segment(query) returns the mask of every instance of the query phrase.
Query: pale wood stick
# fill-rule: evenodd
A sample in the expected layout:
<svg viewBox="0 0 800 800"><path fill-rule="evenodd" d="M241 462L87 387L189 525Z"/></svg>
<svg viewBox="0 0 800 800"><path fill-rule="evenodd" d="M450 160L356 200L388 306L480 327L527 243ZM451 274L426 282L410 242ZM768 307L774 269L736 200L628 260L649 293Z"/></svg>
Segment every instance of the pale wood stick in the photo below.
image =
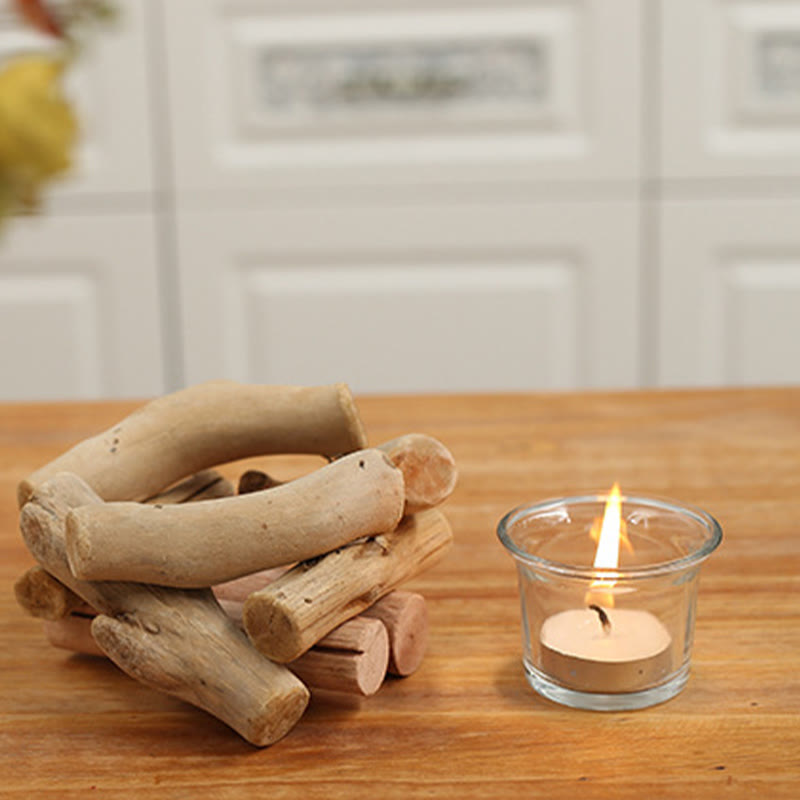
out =
<svg viewBox="0 0 800 800"><path fill-rule="evenodd" d="M232 580L215 585L212 589L218 601L232 601L241 607L249 595L267 586L286 572L291 567L284 566L260 570ZM239 619L242 613L238 613Z"/></svg>
<svg viewBox="0 0 800 800"><path fill-rule="evenodd" d="M232 496L235 492L233 484L220 473L213 469L207 469L192 475L174 486L143 501L149 504L176 504Z"/></svg>
<svg viewBox="0 0 800 800"><path fill-rule="evenodd" d="M407 676L415 672L422 662L427 647L428 629L428 621L427 606L422 595L414 592L394 590L363 611L361 616L380 620L388 631L390 654L388 673L399 676Z"/></svg>
<svg viewBox="0 0 800 800"><path fill-rule="evenodd" d="M48 620L56 620L66 616L85 602L81 598L39 565L35 565L27 570L16 582L14 586L15 596L19 605L32 616Z"/></svg>
<svg viewBox="0 0 800 800"><path fill-rule="evenodd" d="M404 514L409 514L439 505L450 496L455 487L457 476L455 461L449 450L438 440L425 434L414 433L401 436L377 446L403 474L406 500ZM237 494L243 494L270 489L284 484L260 470L250 469L240 476Z"/></svg>
<svg viewBox="0 0 800 800"><path fill-rule="evenodd" d="M235 488L231 482L224 478L211 484L190 498L189 502L195 502L225 498L226 497L231 497L235 495Z"/></svg>
<svg viewBox="0 0 800 800"><path fill-rule="evenodd" d="M246 631L258 649L273 660L284 664L297 658L338 625L361 612L397 586L431 566L440 559L452 542L452 532L444 515L435 508L405 518L395 531L342 548L314 561L300 564L263 589L249 596L245 604L243 614Z"/></svg>
<svg viewBox="0 0 800 800"><path fill-rule="evenodd" d="M386 675L389 661L389 638L387 630L380 620L357 617L344 623L325 637L314 648L286 666L312 690L324 690L369 696L379 689ZM91 610L87 613L75 612L61 619L43 622L45 634L51 645L74 652L97 656L106 656L91 634L92 619L95 615ZM241 621L242 602L221 600L220 603L232 619Z"/></svg>
<svg viewBox="0 0 800 800"><path fill-rule="evenodd" d="M27 501L35 487L62 470L81 476L105 500L142 500L159 492L181 478L211 466L247 457L283 453L309 453L330 457L366 447L366 436L349 388L344 384L316 387L252 386L226 381L215 381L194 386L153 400L108 430L80 443L21 482L17 494L20 507Z"/></svg>
<svg viewBox="0 0 800 800"><path fill-rule="evenodd" d="M65 617L57 620L46 620L43 625L45 636L52 645L72 652L101 657L107 656L97 643L91 633L91 627L95 614L87 615L73 613Z"/></svg>
<svg viewBox="0 0 800 800"><path fill-rule="evenodd" d="M378 446L403 473L406 489L406 504L405 513L410 514L437 506L449 497L456 485L457 473L454 458L444 444L430 436L418 433L411 433L393 439Z"/></svg>
<svg viewBox="0 0 800 800"><path fill-rule="evenodd" d="M179 587L208 587L257 570L287 564L317 556L358 538L391 530L399 523L404 507L403 475L380 450L369 449L350 454L283 486L271 490L198 503L156 507L137 503L105 503L75 509L67 516L66 541L69 564L75 576L85 580L125 580Z"/></svg>
<svg viewBox="0 0 800 800"><path fill-rule="evenodd" d="M46 571L39 565L35 565L19 578L15 585L15 595L20 606L32 616L52 620L69 615L71 611L83 604L83 600ZM206 470L190 477L168 490L145 501L152 504L158 503L162 504L192 502L216 497L231 496L233 492L233 485L218 472L214 470Z"/></svg>
<svg viewBox="0 0 800 800"><path fill-rule="evenodd" d="M281 738L296 724L308 704L309 691L289 670L262 657L219 606L210 590L182 590L119 582L89 582L74 578L67 563L64 536L65 519L71 508L102 502L95 492L77 476L63 473L39 486L21 511L20 524L24 540L42 566L101 613L92 621L92 635L100 647L122 670L148 686L172 694L213 714L255 745L265 746Z"/></svg>

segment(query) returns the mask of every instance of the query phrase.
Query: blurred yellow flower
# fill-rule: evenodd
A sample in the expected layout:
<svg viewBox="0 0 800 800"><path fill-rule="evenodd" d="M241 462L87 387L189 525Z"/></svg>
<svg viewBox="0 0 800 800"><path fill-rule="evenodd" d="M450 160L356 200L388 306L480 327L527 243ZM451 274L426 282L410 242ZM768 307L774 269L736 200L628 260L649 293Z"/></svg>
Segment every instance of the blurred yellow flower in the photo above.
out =
<svg viewBox="0 0 800 800"><path fill-rule="evenodd" d="M70 166L70 156L77 137L78 126L70 105L63 93L62 78L64 64L62 60L44 55L31 55L18 58L0 67L0 213L34 209L44 183Z"/></svg>

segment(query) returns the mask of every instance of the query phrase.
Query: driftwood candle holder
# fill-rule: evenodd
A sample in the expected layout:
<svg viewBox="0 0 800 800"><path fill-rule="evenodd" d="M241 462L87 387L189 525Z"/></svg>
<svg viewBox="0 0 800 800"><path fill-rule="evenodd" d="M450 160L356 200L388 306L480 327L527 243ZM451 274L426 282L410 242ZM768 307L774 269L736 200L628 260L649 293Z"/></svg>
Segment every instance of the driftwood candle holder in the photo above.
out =
<svg viewBox="0 0 800 800"><path fill-rule="evenodd" d="M39 563L18 580L15 589L20 606L44 620L48 641L70 650L107 655L128 674L147 685L179 697L219 717L256 746L268 745L285 735L303 714L312 688L372 695L388 673L407 676L419 667L427 640L427 611L422 596L395 588L433 564L448 548L453 535L442 513L435 509L454 489L456 474L454 459L440 441L412 433L370 449L353 398L344 384L321 387L256 387L215 381L156 399L108 430L81 443L22 481L18 490L22 537ZM283 453L315 453L332 462L287 484L254 470L240 477L238 489L210 467L243 458Z"/></svg>

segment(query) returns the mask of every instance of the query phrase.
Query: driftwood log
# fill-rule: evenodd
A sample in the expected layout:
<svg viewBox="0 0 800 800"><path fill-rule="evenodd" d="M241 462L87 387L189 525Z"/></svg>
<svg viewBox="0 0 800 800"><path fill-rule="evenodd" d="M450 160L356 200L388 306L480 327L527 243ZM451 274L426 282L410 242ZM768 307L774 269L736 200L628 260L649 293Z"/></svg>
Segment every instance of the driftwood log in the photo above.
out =
<svg viewBox="0 0 800 800"><path fill-rule="evenodd" d="M341 548L318 559L297 565L265 588L249 596L244 606L243 618L246 631L258 649L275 662L285 663L296 659L339 624L359 614L393 589L434 564L442 557L452 542L452 532L444 515L436 508L405 517L396 530Z"/></svg>
<svg viewBox="0 0 800 800"><path fill-rule="evenodd" d="M326 553L355 539L394 530L402 516L405 499L403 477L381 450L369 449L350 454L296 480L271 490L204 502L175 505L152 505L130 502L103 503L74 509L67 517L66 544L70 568L75 576L85 580L125 580L180 587L207 587L261 569L293 563Z"/></svg>
<svg viewBox="0 0 800 800"><path fill-rule="evenodd" d="M343 623L322 639L304 656L288 665L311 689L325 688L330 690L368 695L378 688L385 672L398 676L409 676L419 667L427 647L428 625L426 602L421 594L402 590L393 590L357 616ZM32 615L45 620L44 629L48 640L55 646L71 651L92 655L104 655L90 634L91 621L97 613L77 595L38 565L31 568L17 581L17 586L26 584L43 588L18 598L22 607ZM214 595L227 615L241 628L243 607L249 595L264 588L286 572L288 568L276 568L253 573L213 587ZM383 624L387 632L389 651L388 663L383 665L382 647L379 634L365 640L360 623L361 618L374 618ZM302 673L294 667L304 659L316 665L310 670ZM332 655L329 659L319 657L322 652ZM316 651L315 660L305 658Z"/></svg>
<svg viewBox="0 0 800 800"><path fill-rule="evenodd" d="M121 669L144 684L176 696L207 711L231 726L251 743L260 746L271 744L286 734L300 718L309 700L308 690L289 670L262 657L220 607L211 590L182 590L131 583L83 581L75 578L68 567L64 538L65 521L70 509L103 502L93 490L76 475L60 474L36 488L22 510L20 520L22 534L29 549L45 569L101 613L92 622L91 633L101 648Z"/></svg>
<svg viewBox="0 0 800 800"><path fill-rule="evenodd" d="M447 499L455 488L457 473L454 458L444 444L432 437L424 434L413 433L401 436L377 446L403 474L405 493L404 515L438 506ZM241 475L238 482L237 494L245 494L272 488L282 485L281 481L259 470L249 469Z"/></svg>
<svg viewBox="0 0 800 800"><path fill-rule="evenodd" d="M62 471L72 472L85 480L101 498L108 501L129 500L142 501L186 476L215 465L247 457L280 453L318 454L329 458L366 447L366 436L349 388L344 384L316 387L266 386L240 384L228 381L215 381L194 386L151 401L108 430L83 441L21 482L17 494L20 507L27 501L37 486Z"/></svg>
<svg viewBox="0 0 800 800"><path fill-rule="evenodd" d="M426 652L429 626L427 608L424 597L420 593L399 589L394 589L367 608L359 615L342 623L330 634L316 643L315 647L324 648L330 645L330 636L335 633L342 644L340 650L358 651L358 639L352 624L363 618L373 618L381 621L388 633L389 653L388 673L397 676L409 676L419 667ZM250 595L265 588L287 572L288 568L277 568L256 573L213 587L214 594L232 619L243 627L243 606Z"/></svg>
<svg viewBox="0 0 800 800"><path fill-rule="evenodd" d="M372 695L380 688L387 673L390 653L388 631L380 620L361 616L347 621L335 629L301 657L287 666L311 691L324 690L366 696ZM56 620L45 620L43 625L46 638L52 645L72 652L95 656L106 656L91 634L92 622L96 614L88 605L84 604L64 617ZM242 602L225 600L219 602L232 621L241 620Z"/></svg>

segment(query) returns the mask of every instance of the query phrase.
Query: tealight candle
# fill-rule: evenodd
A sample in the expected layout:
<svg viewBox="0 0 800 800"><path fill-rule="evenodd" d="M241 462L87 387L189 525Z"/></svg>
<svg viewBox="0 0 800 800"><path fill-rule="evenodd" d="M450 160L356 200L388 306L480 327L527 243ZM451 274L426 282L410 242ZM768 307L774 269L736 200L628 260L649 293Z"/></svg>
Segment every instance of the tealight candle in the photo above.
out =
<svg viewBox="0 0 800 800"><path fill-rule="evenodd" d="M722 533L718 523L704 511L670 501L651 498L622 497L617 487L607 496L590 495L557 499L515 509L498 524L498 536L517 563L523 624L524 664L529 683L543 696L566 705L593 710L639 709L671 698L682 689L688 678L694 624L699 566L721 542ZM597 546L592 560L590 535Z"/></svg>
<svg viewBox="0 0 800 800"><path fill-rule="evenodd" d="M649 612L635 609L618 609L598 615L594 608L570 609L554 614L545 620L540 630L541 668L556 681L566 687L585 692L606 693L634 692L659 684L672 670L672 637L659 619Z"/></svg>

